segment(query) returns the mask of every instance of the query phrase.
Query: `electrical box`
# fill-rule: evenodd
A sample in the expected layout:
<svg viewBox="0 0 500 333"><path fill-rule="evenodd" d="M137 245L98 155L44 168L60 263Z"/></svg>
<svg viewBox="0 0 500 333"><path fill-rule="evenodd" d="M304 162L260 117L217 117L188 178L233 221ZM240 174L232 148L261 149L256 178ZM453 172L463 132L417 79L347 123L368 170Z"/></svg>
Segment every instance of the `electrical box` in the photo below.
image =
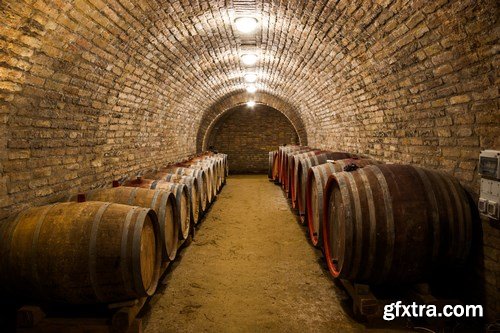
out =
<svg viewBox="0 0 500 333"><path fill-rule="evenodd" d="M492 219L499 220L500 216L499 210L500 194L500 151L488 150L480 152L479 161L479 173L482 177L480 185L480 196L478 206L481 215Z"/></svg>

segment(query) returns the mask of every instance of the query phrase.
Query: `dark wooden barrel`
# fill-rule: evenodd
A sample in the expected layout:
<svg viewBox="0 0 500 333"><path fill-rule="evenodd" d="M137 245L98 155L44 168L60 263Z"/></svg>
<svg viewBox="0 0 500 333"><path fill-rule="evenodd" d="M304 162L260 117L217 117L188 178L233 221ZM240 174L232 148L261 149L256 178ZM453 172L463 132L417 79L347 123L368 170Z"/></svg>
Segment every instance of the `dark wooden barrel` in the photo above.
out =
<svg viewBox="0 0 500 333"><path fill-rule="evenodd" d="M274 180L273 177L273 171L274 167L275 159L277 152L278 151L270 151L269 154L268 176L268 177L270 180Z"/></svg>
<svg viewBox="0 0 500 333"><path fill-rule="evenodd" d="M290 178L289 167L294 156L305 153L306 152L313 151L309 148L301 148L303 149L296 150L291 152L285 153L284 158L282 165L282 187L289 198L291 197L290 189L289 185L290 181Z"/></svg>
<svg viewBox="0 0 500 333"><path fill-rule="evenodd" d="M141 207L102 202L67 202L47 206L31 208L21 212L14 221L0 223L0 289L17 297L21 296L49 301L76 304L87 304L119 302L151 295L155 292L159 276L161 261L161 243L157 218L153 210Z"/></svg>
<svg viewBox="0 0 500 333"><path fill-rule="evenodd" d="M139 177L137 179L125 182L123 185L133 187L140 187L150 189L160 189L168 191L174 194L177 205L177 217L176 219L179 226L179 234L181 239L188 239L190 228L190 207L191 203L189 193L187 187L183 184L179 184L168 182L163 180L147 179Z"/></svg>
<svg viewBox="0 0 500 333"><path fill-rule="evenodd" d="M177 252L179 233L179 226L176 220L177 210L177 205L174 194L169 191L159 189L153 190L137 187L120 186L119 187L104 189L98 189L85 193L85 201L97 201L110 202L128 205L150 208L156 212L158 219L163 257L163 261L174 260ZM69 200L74 201L78 201L78 196L74 196Z"/></svg>
<svg viewBox="0 0 500 333"><path fill-rule="evenodd" d="M325 163L310 167L307 173L306 182L300 189L301 193L305 188L305 197L299 200L305 200L304 208L306 213L307 218L306 219L308 226L310 238L314 246L322 247L322 227L321 229L323 218L323 191L330 175L336 172L342 172L346 166L354 164L359 168L373 164L381 164L378 161L370 159L344 159L342 160L337 160L333 163ZM301 176L305 175L304 169L302 166Z"/></svg>
<svg viewBox="0 0 500 333"><path fill-rule="evenodd" d="M280 183L284 182L282 178L284 173L283 169L284 167L285 154L289 152L295 151L306 148L307 147L295 145L288 145L286 146L280 146L278 149L278 167L277 165L278 171L278 182Z"/></svg>
<svg viewBox="0 0 500 333"><path fill-rule="evenodd" d="M427 280L436 269L464 263L469 255L472 236L472 222L471 209L467 195L456 179L444 173L406 165L370 165L352 172L343 172L335 173L330 176L325 189L323 229L325 255L330 272L336 277L369 284L406 284Z"/></svg>
<svg viewBox="0 0 500 333"><path fill-rule="evenodd" d="M292 207L296 209L296 166L301 159L314 156L320 154L325 151L315 149L306 152L291 156L290 162L288 168L288 186L290 194L289 198L290 197L292 201Z"/></svg>
<svg viewBox="0 0 500 333"><path fill-rule="evenodd" d="M299 215L303 217L305 216L305 184L307 180L307 175L310 167L320 164L326 163L327 160L340 160L350 158L355 155L344 152L335 152L320 150L316 150L315 154L297 155L293 158L290 172L292 173L291 182L292 202L299 210Z"/></svg>

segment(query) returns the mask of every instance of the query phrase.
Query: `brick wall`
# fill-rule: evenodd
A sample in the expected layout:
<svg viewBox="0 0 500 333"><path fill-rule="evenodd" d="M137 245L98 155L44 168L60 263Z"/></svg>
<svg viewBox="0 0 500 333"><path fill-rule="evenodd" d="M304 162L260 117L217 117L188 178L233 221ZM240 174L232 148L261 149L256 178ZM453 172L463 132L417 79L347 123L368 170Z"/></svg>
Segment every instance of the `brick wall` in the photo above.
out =
<svg viewBox="0 0 500 333"><path fill-rule="evenodd" d="M227 154L231 173L267 173L268 165L268 151L277 149L278 146L284 143L298 143L298 135L291 123L282 113L270 107L258 104L253 108L249 108L245 105L237 107L229 111L220 118L212 130L209 141L209 146L212 145L218 150Z"/></svg>
<svg viewBox="0 0 500 333"><path fill-rule="evenodd" d="M227 104L244 91L241 38L233 27L235 11L231 1L81 0L5 0L0 2L0 220L30 205L37 205L63 198L73 191L84 190L122 176L179 159L196 150L212 122L232 105ZM268 1L257 0L246 14L258 16L260 28L252 39L261 57L253 71L257 73L259 91L270 96L297 127L299 136L306 137L310 146L366 154L385 161L409 163L443 170L455 176L477 196L479 185L476 163L480 149L500 149L500 116L498 84L498 2L494 0L372 0ZM499 228L483 222L484 258L481 270L491 312L500 313Z"/></svg>

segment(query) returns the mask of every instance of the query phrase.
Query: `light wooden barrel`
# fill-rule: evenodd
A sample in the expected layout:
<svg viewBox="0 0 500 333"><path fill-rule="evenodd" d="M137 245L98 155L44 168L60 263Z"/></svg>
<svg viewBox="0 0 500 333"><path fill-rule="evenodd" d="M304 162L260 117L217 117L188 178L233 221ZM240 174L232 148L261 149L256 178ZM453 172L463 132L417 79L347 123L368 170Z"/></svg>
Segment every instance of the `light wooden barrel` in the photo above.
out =
<svg viewBox="0 0 500 333"><path fill-rule="evenodd" d="M30 208L19 214L14 221L0 223L0 289L15 295L55 302L79 304L114 303L151 295L155 292L159 276L161 261L161 243L157 218L153 210L145 208L104 202L68 202L46 206Z"/></svg>
<svg viewBox="0 0 500 333"><path fill-rule="evenodd" d="M472 215L468 197L456 179L444 173L406 165L370 165L352 172L339 172L331 175L325 188L325 213L323 221L324 247L327 264L333 276L371 285L382 284L406 284L427 280L437 269L464 264L469 255L472 236Z"/></svg>
<svg viewBox="0 0 500 333"><path fill-rule="evenodd" d="M219 160L214 156L207 157L192 164L192 166L209 168L211 170L212 180L213 196L215 197L220 190L222 186L222 175L223 171L221 168L221 164Z"/></svg>
<svg viewBox="0 0 500 333"><path fill-rule="evenodd" d="M216 178L215 172L216 172L214 167L212 163L195 162L197 163L190 164L189 168L194 169L202 170L204 171L206 175L208 196L209 203L213 202L215 199L217 192L217 190L215 182L215 176Z"/></svg>
<svg viewBox="0 0 500 333"><path fill-rule="evenodd" d="M153 190L137 187L120 186L113 188L95 190L85 193L85 201L97 201L110 202L128 205L144 207L153 209L157 214L159 226L162 251L164 261L173 261L177 253L179 233L179 226L176 220L177 210L177 205L174 194L169 191L159 189ZM74 201L78 200L78 196L74 196L69 200Z"/></svg>
<svg viewBox="0 0 500 333"><path fill-rule="evenodd" d="M200 218L201 201L200 200L200 192L198 189L198 182L196 178L192 176L185 176L174 174L168 174L163 177L164 181L183 184L187 186L188 190L191 200L191 219L194 224L197 224Z"/></svg>
<svg viewBox="0 0 500 333"><path fill-rule="evenodd" d="M179 226L179 234L181 239L187 239L190 231L190 207L191 203L189 193L187 187L183 184L178 184L169 182L162 180L148 179L140 178L140 177L135 180L128 181L123 184L124 186L139 187L150 189L160 189L168 191L174 194L176 200L178 213L176 219Z"/></svg>
<svg viewBox="0 0 500 333"><path fill-rule="evenodd" d="M333 163L323 163L315 166L311 166L307 173L306 182L304 186L300 189L305 189L305 209L310 237L311 240L314 246L322 247L322 227L321 229L323 218L323 191L330 175L336 172L342 172L346 166L354 164L359 168L373 164L381 164L378 161L370 159L345 159L341 160L337 160ZM302 172L303 176L306 173Z"/></svg>
<svg viewBox="0 0 500 333"><path fill-rule="evenodd" d="M200 192L200 196L202 205L202 211L205 212L208 208L211 198L210 199L211 193L208 189L208 184L209 184L205 170L199 169L195 169L187 167L176 167L178 168L167 169L175 174L195 177L198 181L198 188Z"/></svg>

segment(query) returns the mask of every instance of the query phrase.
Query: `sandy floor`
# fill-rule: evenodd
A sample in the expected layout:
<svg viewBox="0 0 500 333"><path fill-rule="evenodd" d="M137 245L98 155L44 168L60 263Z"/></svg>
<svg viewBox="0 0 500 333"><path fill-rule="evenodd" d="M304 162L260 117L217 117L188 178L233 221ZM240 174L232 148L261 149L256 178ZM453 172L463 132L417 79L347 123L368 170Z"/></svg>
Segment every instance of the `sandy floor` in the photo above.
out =
<svg viewBox="0 0 500 333"><path fill-rule="evenodd" d="M269 182L265 176L231 176L223 190L202 224L192 244L184 250L169 274L167 285L152 303L144 318L145 332L351 332L365 332L365 327L349 317L350 307L344 292L335 285L322 265L321 253L310 245L305 236L305 229L298 224L279 187ZM387 328L369 331L388 332Z"/></svg>

